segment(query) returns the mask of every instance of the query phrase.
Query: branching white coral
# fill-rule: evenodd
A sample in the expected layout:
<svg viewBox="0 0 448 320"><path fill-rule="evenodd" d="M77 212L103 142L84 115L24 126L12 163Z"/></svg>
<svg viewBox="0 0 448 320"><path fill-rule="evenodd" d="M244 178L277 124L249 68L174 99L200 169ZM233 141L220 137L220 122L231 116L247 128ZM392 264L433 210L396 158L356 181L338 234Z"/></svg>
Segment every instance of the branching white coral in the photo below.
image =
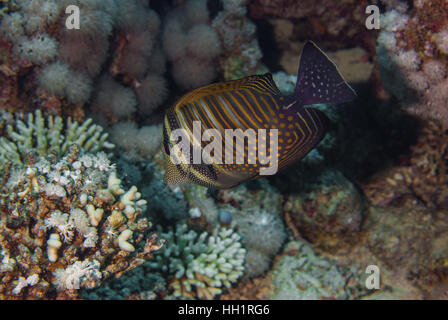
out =
<svg viewBox="0 0 448 320"><path fill-rule="evenodd" d="M59 159L50 155L41 158L37 163L26 161L25 173L18 183L9 183L7 171L0 179L12 188L0 191L0 202L10 208L7 214L16 217L26 208L30 218L19 226L20 230L0 227L1 273L8 273L5 292L23 297L30 296L38 297L52 288L51 283L58 289L58 295L76 296L76 292L64 292L68 290L98 286L104 276L108 277L114 273L127 271L137 266L150 256L150 252L159 248L161 244L155 244L155 238L144 233L150 226L146 218L139 218L146 206L146 200L142 199L136 187L128 189L123 187L114 167L104 153L91 154L87 153L82 155L76 146L72 146L67 154ZM43 281L33 285L28 279L30 272L36 272ZM62 199L47 190L63 190ZM12 253L2 248L10 248L14 242L19 248ZM16 268L16 264L32 266L21 269ZM7 220L2 215L0 224Z"/></svg>
<svg viewBox="0 0 448 320"><path fill-rule="evenodd" d="M31 286L33 286L38 283L39 279L39 276L36 274L34 274L26 278L22 277L20 277L17 281L17 286L13 289L12 293L15 295L16 295L20 294L21 290L26 287Z"/></svg>
<svg viewBox="0 0 448 320"><path fill-rule="evenodd" d="M170 286L174 290L173 295L177 297L194 296L211 299L216 295L222 293L222 288L228 288L239 279L243 272L244 267L245 251L240 242L240 236L231 229L221 228L215 228L211 234L204 232L200 234L188 229L187 224L177 225L176 230L160 235L168 241L163 250L156 254L154 262L149 262L150 266L156 271L162 272L172 279Z"/></svg>
<svg viewBox="0 0 448 320"><path fill-rule="evenodd" d="M22 164L27 154L31 153L37 156L46 155L53 152L62 157L71 145L77 144L80 149L84 151L97 151L103 148L113 148L112 144L106 141L108 134L103 132L101 127L93 124L91 119L86 120L83 124L73 121L69 118L64 126L62 118L58 116L54 117L50 115L45 121L40 110L36 110L35 114L29 113L27 118L27 122L22 121L19 116L15 120L14 124L8 124L6 128L7 133L5 137L0 137L0 163L5 164L12 161L15 164ZM65 126L65 133L63 130Z"/></svg>

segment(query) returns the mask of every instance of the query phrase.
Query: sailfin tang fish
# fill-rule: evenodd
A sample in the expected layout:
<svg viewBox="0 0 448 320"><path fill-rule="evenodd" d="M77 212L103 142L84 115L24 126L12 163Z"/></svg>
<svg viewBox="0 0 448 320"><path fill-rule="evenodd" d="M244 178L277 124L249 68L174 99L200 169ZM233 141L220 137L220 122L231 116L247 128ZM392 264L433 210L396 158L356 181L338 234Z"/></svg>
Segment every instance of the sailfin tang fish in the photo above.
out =
<svg viewBox="0 0 448 320"><path fill-rule="evenodd" d="M305 45L300 56L297 82L294 93L290 95L282 95L270 74L248 76L242 79L212 84L198 88L184 95L166 112L163 128L163 150L166 161L166 170L164 181L170 184L190 182L209 187L230 188L248 180L259 177L268 168L274 168L274 172L285 168L304 157L323 139L328 125L328 118L318 109L305 106L321 103L337 103L350 101L356 97L356 93L344 79L337 67L325 53L314 42L309 41Z"/></svg>

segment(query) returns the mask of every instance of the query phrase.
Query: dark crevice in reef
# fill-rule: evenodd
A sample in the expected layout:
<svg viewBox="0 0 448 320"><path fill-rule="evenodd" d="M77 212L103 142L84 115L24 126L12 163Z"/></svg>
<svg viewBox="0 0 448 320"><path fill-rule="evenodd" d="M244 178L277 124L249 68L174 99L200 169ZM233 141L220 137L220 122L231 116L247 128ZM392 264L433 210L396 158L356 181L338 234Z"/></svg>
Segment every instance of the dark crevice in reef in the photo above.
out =
<svg viewBox="0 0 448 320"><path fill-rule="evenodd" d="M263 55L262 59L262 63L272 72L280 71L282 68L279 63L280 59L281 50L276 48L276 44L274 32L272 25L266 20L262 19L255 19L251 20L255 23L257 30L257 39L261 50Z"/></svg>

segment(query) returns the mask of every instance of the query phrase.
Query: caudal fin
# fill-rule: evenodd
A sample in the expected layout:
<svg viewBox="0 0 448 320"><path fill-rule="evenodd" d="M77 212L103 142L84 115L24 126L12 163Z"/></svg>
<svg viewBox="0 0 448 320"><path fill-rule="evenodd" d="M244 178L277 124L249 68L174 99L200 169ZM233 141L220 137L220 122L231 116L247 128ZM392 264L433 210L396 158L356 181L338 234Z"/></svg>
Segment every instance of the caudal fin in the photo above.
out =
<svg viewBox="0 0 448 320"><path fill-rule="evenodd" d="M297 82L294 95L294 98L300 106L322 103L339 103L353 100L357 96L354 90L344 79L338 68L332 60L312 41L307 41L303 49L300 58Z"/></svg>

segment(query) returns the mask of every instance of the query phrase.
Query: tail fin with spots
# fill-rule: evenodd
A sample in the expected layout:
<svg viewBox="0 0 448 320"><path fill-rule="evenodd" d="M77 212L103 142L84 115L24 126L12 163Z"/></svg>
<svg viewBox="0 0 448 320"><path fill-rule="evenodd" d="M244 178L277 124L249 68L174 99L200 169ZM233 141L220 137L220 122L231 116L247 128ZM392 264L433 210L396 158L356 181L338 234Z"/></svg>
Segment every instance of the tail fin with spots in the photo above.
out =
<svg viewBox="0 0 448 320"><path fill-rule="evenodd" d="M351 101L357 96L354 90L344 79L338 68L332 60L312 41L305 42L300 58L297 82L294 94L294 100L301 106L323 103L338 103Z"/></svg>

